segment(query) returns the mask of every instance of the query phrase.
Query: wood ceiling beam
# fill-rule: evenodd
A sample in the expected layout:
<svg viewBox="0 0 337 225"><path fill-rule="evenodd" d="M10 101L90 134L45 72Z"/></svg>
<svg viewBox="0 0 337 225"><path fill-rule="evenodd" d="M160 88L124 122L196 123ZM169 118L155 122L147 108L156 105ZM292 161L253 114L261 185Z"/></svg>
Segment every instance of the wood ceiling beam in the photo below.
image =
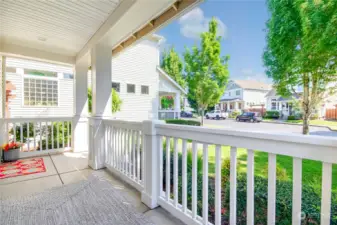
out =
<svg viewBox="0 0 337 225"><path fill-rule="evenodd" d="M142 28L134 33L130 35L130 37L125 40L112 50L112 55L115 55L145 36L152 32L156 29L164 24L190 6L194 5L195 4L201 0L178 0L168 9L160 15L155 18Z"/></svg>

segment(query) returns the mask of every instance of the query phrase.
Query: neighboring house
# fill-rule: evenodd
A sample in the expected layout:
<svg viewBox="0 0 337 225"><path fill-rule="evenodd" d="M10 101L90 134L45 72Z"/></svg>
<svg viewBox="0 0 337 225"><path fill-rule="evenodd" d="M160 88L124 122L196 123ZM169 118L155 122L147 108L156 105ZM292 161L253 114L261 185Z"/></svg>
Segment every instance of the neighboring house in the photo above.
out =
<svg viewBox="0 0 337 225"><path fill-rule="evenodd" d="M300 98L300 94L294 94L290 97L286 98L281 96L277 94L276 89L273 88L273 89L269 91L266 95L266 109L269 111L278 111L280 112L282 117L286 117L293 114L292 106L292 103L294 99L298 99Z"/></svg>
<svg viewBox="0 0 337 225"><path fill-rule="evenodd" d="M255 81L249 80L231 80L228 84L226 90L221 98L220 102L217 106L220 110L229 111L239 111L249 109L254 106L259 106L265 104L265 96L268 92L272 88L270 84L267 84Z"/></svg>
<svg viewBox="0 0 337 225"><path fill-rule="evenodd" d="M10 95L10 97L6 99L6 118L31 117L69 117L73 116L73 68L68 66L58 65L23 59L15 58L6 58L6 90Z"/></svg>
<svg viewBox="0 0 337 225"><path fill-rule="evenodd" d="M136 44L123 51L123 52L112 58L112 86L118 93L122 101L121 110L113 114L113 117L117 119L139 121L155 119L179 118L180 114L180 96L186 94L185 90L180 86L161 69L159 68L160 60L160 45L163 37L156 35L150 35ZM165 110L160 109L160 96L171 96L175 99L174 104L174 108ZM91 87L91 73L89 70L88 77L88 86Z"/></svg>

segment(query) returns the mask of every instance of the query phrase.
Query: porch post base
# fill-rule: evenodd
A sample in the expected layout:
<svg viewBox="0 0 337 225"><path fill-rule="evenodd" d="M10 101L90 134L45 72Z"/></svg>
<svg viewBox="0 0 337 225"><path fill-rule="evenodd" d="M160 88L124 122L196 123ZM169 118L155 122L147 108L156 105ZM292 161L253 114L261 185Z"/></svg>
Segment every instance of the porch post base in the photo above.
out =
<svg viewBox="0 0 337 225"><path fill-rule="evenodd" d="M100 117L90 117L89 120L89 150L88 163L91 168L95 170L101 169L105 168L105 129L103 121L104 120Z"/></svg>
<svg viewBox="0 0 337 225"><path fill-rule="evenodd" d="M141 194L141 200L145 205L151 209L153 209L159 206L158 203L158 202L157 198L152 197L145 192L143 191Z"/></svg>

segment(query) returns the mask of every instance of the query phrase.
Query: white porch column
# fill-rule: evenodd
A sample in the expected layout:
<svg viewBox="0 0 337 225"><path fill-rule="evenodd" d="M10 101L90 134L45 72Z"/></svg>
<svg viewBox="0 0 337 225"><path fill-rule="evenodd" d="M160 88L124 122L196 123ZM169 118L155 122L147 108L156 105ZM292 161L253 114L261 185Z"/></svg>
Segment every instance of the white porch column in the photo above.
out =
<svg viewBox="0 0 337 225"><path fill-rule="evenodd" d="M237 112L238 108L238 102L233 103L235 104L234 107L234 108Z"/></svg>
<svg viewBox="0 0 337 225"><path fill-rule="evenodd" d="M141 198L142 202L152 209L158 206L159 187L159 181L160 183L159 177L158 162L160 162L159 145L158 136L156 134L155 124L165 123L163 121L155 120L149 120L147 121L143 121L142 131L144 135L144 140L145 144L144 151L145 154L144 159L145 159L144 166L144 189L141 194Z"/></svg>
<svg viewBox="0 0 337 225"><path fill-rule="evenodd" d="M72 132L73 136L72 141L72 147L74 152L88 151L88 117L89 113L88 112L88 85L87 83L88 79L87 75L88 71L88 60L85 56L82 59L77 61L75 66L74 87L74 97L75 95L74 108L73 128Z"/></svg>
<svg viewBox="0 0 337 225"><path fill-rule="evenodd" d="M103 117L108 117L112 115L111 106L111 79L112 53L111 51L112 47L108 43L103 41L95 45L91 51L92 87L92 116L89 120L89 166L94 169L100 169L105 167L104 163L105 161L105 128L103 122Z"/></svg>
<svg viewBox="0 0 337 225"><path fill-rule="evenodd" d="M230 110L230 102L226 102L227 108L227 112L231 111Z"/></svg>
<svg viewBox="0 0 337 225"><path fill-rule="evenodd" d="M175 107L175 113L178 115L176 116L178 120L180 118L181 106L181 97L180 92L177 92L175 95L174 103Z"/></svg>

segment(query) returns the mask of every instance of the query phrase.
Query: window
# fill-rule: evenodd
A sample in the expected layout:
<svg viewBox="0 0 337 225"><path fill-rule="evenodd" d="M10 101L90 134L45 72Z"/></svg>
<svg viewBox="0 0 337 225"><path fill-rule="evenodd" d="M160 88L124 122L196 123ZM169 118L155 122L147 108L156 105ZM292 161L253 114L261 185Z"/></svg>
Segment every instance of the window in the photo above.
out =
<svg viewBox="0 0 337 225"><path fill-rule="evenodd" d="M236 94L237 96L241 94L239 89L238 91L237 89Z"/></svg>
<svg viewBox="0 0 337 225"><path fill-rule="evenodd" d="M135 85L133 84L127 84L127 93L135 93Z"/></svg>
<svg viewBox="0 0 337 225"><path fill-rule="evenodd" d="M149 86L147 86L141 85L141 94L149 94Z"/></svg>
<svg viewBox="0 0 337 225"><path fill-rule="evenodd" d="M24 78L24 105L27 106L57 106L58 104L58 81L56 80L39 79L33 78Z"/></svg>
<svg viewBox="0 0 337 225"><path fill-rule="evenodd" d="M64 79L73 79L74 78L73 74L68 73L64 73L63 75Z"/></svg>
<svg viewBox="0 0 337 225"><path fill-rule="evenodd" d="M57 72L46 71L38 70L28 69L24 69L24 74L31 75L39 76L50 77L57 77Z"/></svg>
<svg viewBox="0 0 337 225"><path fill-rule="evenodd" d="M116 92L120 92L120 83L114 82L112 82L112 87Z"/></svg>

